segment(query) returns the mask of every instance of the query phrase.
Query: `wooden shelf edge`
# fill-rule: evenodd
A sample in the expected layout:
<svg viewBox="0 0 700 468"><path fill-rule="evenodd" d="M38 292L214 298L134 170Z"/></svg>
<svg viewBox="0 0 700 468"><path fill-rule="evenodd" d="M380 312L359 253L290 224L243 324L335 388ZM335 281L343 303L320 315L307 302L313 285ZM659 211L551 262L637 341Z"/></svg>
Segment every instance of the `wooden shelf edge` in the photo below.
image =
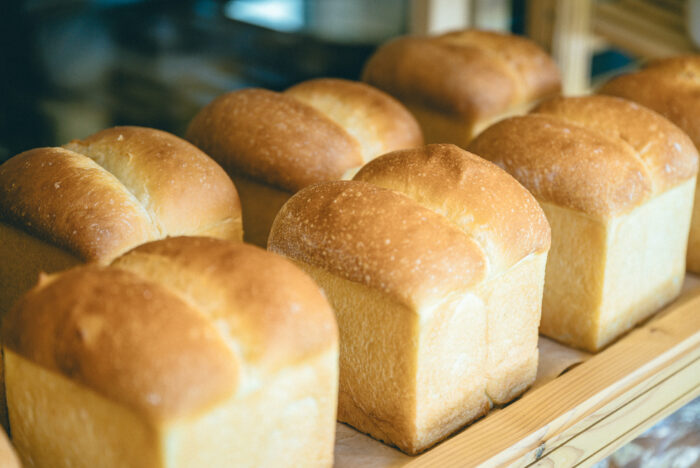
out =
<svg viewBox="0 0 700 468"><path fill-rule="evenodd" d="M526 395L503 410L476 423L466 430L411 461L405 466L418 467L434 466L497 465L511 463L526 465L556 448L576 434L596 423L676 370L685 363L696 359L700 354L700 296L696 292L688 299L671 306L663 316L644 325L599 354L548 384Z"/></svg>
<svg viewBox="0 0 700 468"><path fill-rule="evenodd" d="M530 466L573 466L590 463L604 456L632 437L642 432L662 417L668 409L691 399L700 392L700 356L690 363L630 400L619 408L602 418L595 424L573 437L544 457Z"/></svg>

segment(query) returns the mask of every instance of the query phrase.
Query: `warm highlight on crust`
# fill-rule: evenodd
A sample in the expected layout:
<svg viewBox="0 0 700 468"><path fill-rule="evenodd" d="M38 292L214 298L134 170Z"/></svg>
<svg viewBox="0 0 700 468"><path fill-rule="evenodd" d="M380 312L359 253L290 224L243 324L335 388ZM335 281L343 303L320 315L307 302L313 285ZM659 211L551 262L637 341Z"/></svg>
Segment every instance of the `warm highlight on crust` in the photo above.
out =
<svg viewBox="0 0 700 468"><path fill-rule="evenodd" d="M187 131L187 138L221 163L229 172L250 178L293 192L314 183L339 179L347 170L357 167L379 155L396 149L421 145L423 140L419 126L412 115L398 102L384 93L366 84L345 80L324 78L302 82L281 93L260 89L245 89L224 94L203 108L192 121Z"/></svg>
<svg viewBox="0 0 700 468"><path fill-rule="evenodd" d="M238 342L246 362L276 370L323 351L337 341L337 330L329 305L320 293L316 284L287 260L248 244L237 244L210 238L176 237L139 246L114 261L113 266L129 270L153 281L157 281L181 296L212 320L223 320L229 332Z"/></svg>
<svg viewBox="0 0 700 468"><path fill-rule="evenodd" d="M425 207L442 215L476 240L489 257L489 274L498 274L530 254L548 251L550 243L550 228L545 216L535 198L511 176L499 167L452 144L433 144L421 148L395 151L378 158L363 167L354 178L403 193Z"/></svg>
<svg viewBox="0 0 700 468"><path fill-rule="evenodd" d="M686 136L660 115L627 101L601 96L590 96L579 98L558 98L544 103L529 115L507 119L487 128L470 146L470 150L506 169L540 200L605 218L625 213L642 204L650 198L694 176L697 171L697 153Z"/></svg>
<svg viewBox="0 0 700 468"><path fill-rule="evenodd" d="M344 129L315 109L285 94L261 89L252 88L227 93L217 98L198 113L187 128L187 139L210 155L229 171L242 174L291 191L296 191L307 185L322 181L340 178L345 171L362 164L361 147Z"/></svg>
<svg viewBox="0 0 700 468"><path fill-rule="evenodd" d="M175 237L142 245L119 258L109 267L83 266L44 279L9 312L3 324L3 345L19 355L85 386L154 420L163 421L198 414L233 396L251 368L259 379L320 355L337 346L337 331L332 310L314 282L287 260L252 246L210 238Z"/></svg>
<svg viewBox="0 0 700 468"><path fill-rule="evenodd" d="M409 111L400 103L392 97L365 83L339 79L321 78L303 82L289 88L284 93L315 108L340 125L358 141L363 149L364 163L382 154L399 149L416 147L423 145L423 138L419 125Z"/></svg>
<svg viewBox="0 0 700 468"><path fill-rule="evenodd" d="M66 249L86 261L113 257L134 245L154 239L159 235L145 210L114 176L89 159L72 151L60 148L38 148L20 154L10 159L0 166L0 218L9 225L24 230L41 239Z"/></svg>
<svg viewBox="0 0 700 468"><path fill-rule="evenodd" d="M237 192L230 179L223 169L199 149L187 141L163 131L140 127L113 127L96 133L82 140L75 140L63 146L89 157L118 178L130 193L136 196L149 213L163 235L190 235L203 233L212 227L225 222L230 223L229 234L224 238L236 238L233 231L240 231L240 226L234 227L235 222L240 224L241 213L240 202Z"/></svg>
<svg viewBox="0 0 700 468"><path fill-rule="evenodd" d="M558 70L551 58L531 41L522 37L486 31L465 30L434 37L402 37L389 42L379 48L367 63L363 72L363 80L408 103L418 104L470 120L485 119L499 114L510 108L560 92L560 78Z"/></svg>
<svg viewBox="0 0 700 468"><path fill-rule="evenodd" d="M599 92L632 100L650 108L663 115L681 128L695 143L696 147L700 148L700 118L698 118L698 108L700 108L700 55L688 55L650 61L642 70L616 77L602 86Z"/></svg>
<svg viewBox="0 0 700 468"><path fill-rule="evenodd" d="M158 420L184 414L219 401L233 393L238 372L236 360L211 324L198 312L162 286L125 271L93 266L86 266L73 269L36 288L23 297L8 314L3 323L3 346L50 370L60 373L108 397Z"/></svg>
<svg viewBox="0 0 700 468"><path fill-rule="evenodd" d="M193 145L173 135L157 130L138 127L116 127L98 132L82 141L76 140L60 148L38 148L17 155L0 166L0 220L68 251L84 261L109 261L133 246L169 235L204 234L230 239L242 239L240 200L233 183L218 165Z"/></svg>
<svg viewBox="0 0 700 468"><path fill-rule="evenodd" d="M693 143L683 131L671 122L656 113L629 101L612 97L594 95L580 98L554 98L539 105L532 113L551 115L600 133L611 138L619 140L627 144L646 168L653 186L654 193L661 193L693 177L698 172L698 155Z"/></svg>
<svg viewBox="0 0 700 468"><path fill-rule="evenodd" d="M275 220L268 243L269 250L280 253L290 258L325 270L346 279L380 290L407 306L417 309L421 302L440 299L446 290L464 292L484 279L486 272L485 254L473 240L440 215L420 206L404 195L360 181L335 181L311 186L299 192L286 203Z"/></svg>

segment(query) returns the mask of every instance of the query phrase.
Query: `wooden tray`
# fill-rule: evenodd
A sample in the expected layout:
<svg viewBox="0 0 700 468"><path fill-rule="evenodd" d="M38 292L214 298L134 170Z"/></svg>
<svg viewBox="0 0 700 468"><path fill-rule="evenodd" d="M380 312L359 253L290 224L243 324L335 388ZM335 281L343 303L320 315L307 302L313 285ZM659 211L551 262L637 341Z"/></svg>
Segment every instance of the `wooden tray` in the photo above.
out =
<svg viewBox="0 0 700 468"><path fill-rule="evenodd" d="M529 390L521 398L502 409L492 413L419 456L411 457L371 439L347 426L339 425L335 461L336 467L404 467L527 466L587 466L604 457L661 419L700 394L700 278L688 274L680 298L607 348L542 386Z"/></svg>

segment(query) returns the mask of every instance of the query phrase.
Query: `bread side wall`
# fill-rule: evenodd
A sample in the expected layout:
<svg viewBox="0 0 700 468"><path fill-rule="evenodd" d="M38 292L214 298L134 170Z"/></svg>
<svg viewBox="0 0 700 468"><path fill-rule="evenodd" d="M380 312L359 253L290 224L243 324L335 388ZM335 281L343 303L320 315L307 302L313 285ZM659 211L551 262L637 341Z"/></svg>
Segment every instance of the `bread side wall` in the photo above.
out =
<svg viewBox="0 0 700 468"><path fill-rule="evenodd" d="M581 348L591 349L595 347L596 333L601 308L608 243L606 226L603 221L588 216L580 212L539 201L552 228L552 241L546 267L540 333L567 344Z"/></svg>
<svg viewBox="0 0 700 468"><path fill-rule="evenodd" d="M164 430L166 467L171 468L200 467L223 468L231 466L242 467L331 467L333 462L333 450L336 422L338 371L338 350L333 348L297 366L284 368L254 392L234 395L231 399L202 415L191 419L175 422Z"/></svg>
<svg viewBox="0 0 700 468"><path fill-rule="evenodd" d="M297 265L312 276L324 291L335 311L339 329L340 355L340 380L338 410L338 419L376 438L410 452L416 443L416 385L419 318L417 314L378 291L336 276L304 263L295 261Z"/></svg>
<svg viewBox="0 0 700 468"><path fill-rule="evenodd" d="M496 405L506 403L525 391L533 382L537 372L538 356L538 338L547 256L547 252L528 256L514 265L502 274L492 279L484 285L481 294L488 308L487 334L489 351L487 363L488 381L487 394Z"/></svg>
<svg viewBox="0 0 700 468"><path fill-rule="evenodd" d="M487 307L479 296L470 293L454 295L420 310L421 320L419 332L419 343L417 385L417 440L413 453L425 450L465 424L485 414L492 407L486 393L488 374L486 367L488 352L487 329Z"/></svg>
<svg viewBox="0 0 700 468"><path fill-rule="evenodd" d="M157 430L133 412L60 375L43 368L4 348L5 372L7 387L7 397L13 441L24 466L42 468L93 468L98 466L104 468L118 468L126 466L137 468L154 468L163 467Z"/></svg>
<svg viewBox="0 0 700 468"><path fill-rule="evenodd" d="M601 348L676 297L682 285L685 273L686 246L695 190L694 178L652 199L630 213L612 220L608 226L608 251L602 309L596 340L596 349Z"/></svg>

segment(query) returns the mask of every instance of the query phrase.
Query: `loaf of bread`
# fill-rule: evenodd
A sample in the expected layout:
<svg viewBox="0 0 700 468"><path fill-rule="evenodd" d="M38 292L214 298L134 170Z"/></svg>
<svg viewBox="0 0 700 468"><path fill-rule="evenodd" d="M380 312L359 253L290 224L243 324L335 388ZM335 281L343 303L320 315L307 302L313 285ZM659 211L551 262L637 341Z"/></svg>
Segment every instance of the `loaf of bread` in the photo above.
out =
<svg viewBox="0 0 700 468"><path fill-rule="evenodd" d="M697 148L700 148L700 55L654 60L641 71L620 76L611 80L600 89L601 93L622 97L639 103L663 115L687 133ZM687 251L687 269L700 274L700 194L696 189L695 200Z"/></svg>
<svg viewBox="0 0 700 468"><path fill-rule="evenodd" d="M355 176L360 180L331 182L307 188L294 195L278 214L270 234L269 249L295 261L321 285L335 310L340 332L340 384L338 419L414 455L487 412L493 402L505 403L525 390L534 379L537 366L537 334L549 234L547 222L535 199L509 175L495 166L452 145L431 145L426 148L394 152L372 161Z"/></svg>
<svg viewBox="0 0 700 468"><path fill-rule="evenodd" d="M575 98L557 98L543 103L529 115L507 119L485 130L470 146L471 150L503 167L531 191L543 207L552 229L552 246L548 260L542 311L541 332L564 343L593 351L599 349L678 295L684 276L686 246L698 167L698 154L689 138L677 127L660 115L629 101L604 95Z"/></svg>
<svg viewBox="0 0 700 468"><path fill-rule="evenodd" d="M299 84L281 93L260 89L244 89L220 96L200 111L190 123L186 137L220 163L232 177L241 195L246 241L265 247L272 220L280 208L293 193L310 184L339 179L348 171L359 167L376 156L392 150L422 145L422 136L415 120L401 104L386 94L363 83L337 79L316 79Z"/></svg>
<svg viewBox="0 0 700 468"><path fill-rule="evenodd" d="M188 142L165 132L141 127L117 127L101 131L81 141L74 141L62 147L33 149L15 156L0 166L0 259L0 316L10 307L13 301L36 283L40 271L51 273L83 262L94 261L107 262L137 245L153 240L176 235L203 235L238 240L242 238L241 211L237 192L229 177L214 161Z"/></svg>
<svg viewBox="0 0 700 468"><path fill-rule="evenodd" d="M405 36L391 41L379 48L366 64L363 73L363 80L392 95L406 105L420 123L427 143L452 143L465 147L479 132L492 123L508 116L524 113L539 100L559 93L561 88L559 71L551 58L533 42L523 37L507 34L473 29L449 33L434 37Z"/></svg>
<svg viewBox="0 0 700 468"><path fill-rule="evenodd" d="M332 310L314 282L286 260L253 246L211 238L177 237L145 244L116 259L111 266L87 265L44 278L7 313L2 330L7 398L13 439L20 457L29 467L233 467L332 466L336 416L338 369L338 336Z"/></svg>

